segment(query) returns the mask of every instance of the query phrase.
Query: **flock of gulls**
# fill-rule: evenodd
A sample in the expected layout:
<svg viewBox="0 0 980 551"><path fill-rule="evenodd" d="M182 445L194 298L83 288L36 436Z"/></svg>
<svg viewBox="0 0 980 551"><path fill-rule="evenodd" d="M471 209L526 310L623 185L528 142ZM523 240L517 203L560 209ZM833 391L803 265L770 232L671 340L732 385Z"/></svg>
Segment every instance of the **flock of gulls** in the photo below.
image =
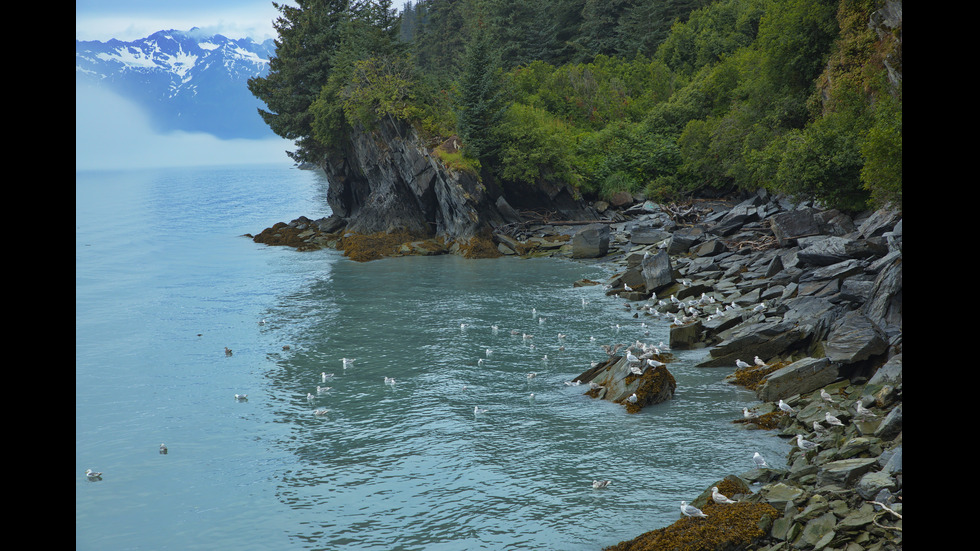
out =
<svg viewBox="0 0 980 551"><path fill-rule="evenodd" d="M716 303L713 297L703 294L700 298L685 302L679 300L673 295L654 304L638 307L654 317L661 317L673 324L684 324L694 320L703 313L698 309ZM638 340L625 349L624 353L631 366L631 372L640 376L647 368L656 368L666 365L652 357L668 351L670 347L661 341L657 346L651 346ZM325 385L335 377L333 373L321 372L315 393L307 392L307 401L314 406L318 397L328 393L333 387ZM680 501L680 510L683 516L697 518L707 518L704 512L685 501ZM509 332L513 336L520 336L523 343L534 351L534 335L514 329ZM732 504L737 502L719 493L717 487L712 487L712 499L719 504ZM797 447L806 451L817 448L817 444L804 439L801 434L796 439ZM600 345L610 358L616 355L625 344ZM767 468L768 464L761 454L755 452L752 459L757 468ZM84 474L89 481L101 481L103 473L87 469ZM593 490L603 490L611 484L611 480L592 480ZM661 313L658 309L672 304L677 305L680 316L675 313ZM779 410L794 415L796 411L781 399L778 404ZM492 348L485 348L485 358L479 358L476 365L481 366L494 354ZM842 426L841 421L827 412L825 421L830 425ZM352 368L356 359L340 358L343 370ZM487 414L487 408L477 405L472 408L475 416ZM865 410L859 400L857 404L858 415L873 416L872 412ZM547 319L532 308L531 314L543 326ZM736 369L744 369L754 366L740 359L736 359ZM329 409L317 407L313 411L314 416L324 416L329 413ZM248 402L248 394L235 394L234 399L239 402ZM393 386L397 383L393 377L384 376L383 384ZM756 355L753 364L758 367L765 367L766 363ZM159 454L168 454L167 444L160 443ZM743 417L748 418L756 417L747 408L743 408ZM526 377L529 382L537 376L538 372L527 372ZM578 386L582 381L564 381L565 386ZM834 402L830 395L821 389L821 394L826 401ZM753 307L754 311L765 310L765 302ZM466 331L471 325L462 322L459 331ZM224 346L225 356L232 356L234 351ZM559 332L557 336L560 343L564 341L566 334ZM635 404L637 397L635 393L626 400ZM494 323L490 329L496 334L500 327ZM723 310L730 310L737 307L730 303ZM719 305L714 315L720 315L723 311ZM583 309L590 303L582 298ZM613 328L618 332L622 327L617 323ZM547 363L548 357L546 353L541 359ZM641 323L640 328L647 328L647 323ZM592 361L591 366L595 367L599 362ZM557 350L564 351L564 343ZM597 388L597 384L593 382L591 388ZM291 349L287 344L282 350ZM627 310L633 307L626 303ZM259 324L265 324L264 318ZM528 397L533 400L533 393Z"/></svg>

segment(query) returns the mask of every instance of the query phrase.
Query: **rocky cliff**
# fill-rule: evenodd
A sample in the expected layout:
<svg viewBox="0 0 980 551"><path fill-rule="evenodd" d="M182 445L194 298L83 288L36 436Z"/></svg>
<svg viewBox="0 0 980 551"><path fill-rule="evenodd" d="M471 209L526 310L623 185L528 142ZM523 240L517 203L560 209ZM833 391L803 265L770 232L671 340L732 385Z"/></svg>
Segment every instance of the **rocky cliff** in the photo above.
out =
<svg viewBox="0 0 980 551"><path fill-rule="evenodd" d="M543 184L519 190L505 190L488 176L483 177L471 171L448 168L411 125L386 117L372 128L355 127L337 152L320 163L329 181L328 201L338 225L342 222L346 231L364 235L382 233L405 232L417 238L440 238L448 244L469 242L474 239L489 239L495 230L506 224L519 221L518 209L547 208L560 218L594 218L594 212L576 197L570 186ZM452 152L456 143L451 139L439 147Z"/></svg>

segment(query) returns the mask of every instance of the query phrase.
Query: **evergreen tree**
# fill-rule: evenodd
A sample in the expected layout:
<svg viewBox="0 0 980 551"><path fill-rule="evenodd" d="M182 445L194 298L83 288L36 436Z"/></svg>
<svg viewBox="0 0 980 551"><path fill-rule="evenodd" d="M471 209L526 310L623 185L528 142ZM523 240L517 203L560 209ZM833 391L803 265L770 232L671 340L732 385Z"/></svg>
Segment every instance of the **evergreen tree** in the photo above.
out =
<svg viewBox="0 0 980 551"><path fill-rule="evenodd" d="M315 160L321 150L311 138L312 117L308 109L329 77L332 65L331 56L341 38L342 21L347 17L349 2L345 0L295 0L296 6L272 3L282 13L273 24L279 36L276 40L276 55L270 59L270 71L266 77L254 77L248 81L249 90L267 105L268 110L259 109L260 116L278 136L296 141L298 149L288 155L298 162Z"/></svg>
<svg viewBox="0 0 980 551"><path fill-rule="evenodd" d="M488 30L484 26L479 26L473 39L467 47L461 63L461 73L457 83L457 99L456 103L457 129L467 153L474 158L491 160L496 157L498 147L495 132L503 116L504 104L501 92L499 55L493 47Z"/></svg>

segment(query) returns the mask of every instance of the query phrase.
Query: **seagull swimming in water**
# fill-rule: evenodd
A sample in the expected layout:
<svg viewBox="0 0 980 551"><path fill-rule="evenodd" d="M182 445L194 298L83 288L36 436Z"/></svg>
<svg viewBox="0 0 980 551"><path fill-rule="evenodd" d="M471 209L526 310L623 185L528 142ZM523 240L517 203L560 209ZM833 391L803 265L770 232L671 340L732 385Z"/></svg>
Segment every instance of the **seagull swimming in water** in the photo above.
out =
<svg viewBox="0 0 980 551"><path fill-rule="evenodd" d="M487 410L484 408L480 408L479 406L475 406L474 409L474 414L481 414L486 412Z"/></svg>
<svg viewBox="0 0 980 551"><path fill-rule="evenodd" d="M247 401L247 394L235 394L234 396L237 401Z"/></svg>
<svg viewBox="0 0 980 551"><path fill-rule="evenodd" d="M165 443L161 443L160 447L159 448L159 453L162 454L166 454L168 453L168 449Z"/></svg>
<svg viewBox="0 0 980 551"><path fill-rule="evenodd" d="M226 347L224 347L225 352L226 356L230 356L232 355L232 351L230 348Z"/></svg>
<svg viewBox="0 0 980 551"><path fill-rule="evenodd" d="M593 489L599 489L606 488L610 482L609 480L593 480L592 485Z"/></svg>
<svg viewBox="0 0 980 551"><path fill-rule="evenodd" d="M393 378L388 377L384 377L384 383L393 386L395 383L395 379Z"/></svg>
<svg viewBox="0 0 980 551"><path fill-rule="evenodd" d="M701 510L693 506L688 505L686 501L682 501L680 507L681 512L686 516L690 517L694 517L705 518L708 516L701 511Z"/></svg>
<svg viewBox="0 0 980 551"><path fill-rule="evenodd" d="M342 359L342 363L345 370L349 367L351 367L355 359L343 358Z"/></svg>
<svg viewBox="0 0 980 551"><path fill-rule="evenodd" d="M329 379L333 377L334 375L333 373L329 374L322 372L321 375L321 382L325 383Z"/></svg>
<svg viewBox="0 0 980 551"><path fill-rule="evenodd" d="M317 388L317 392L318 394L322 394L327 392L333 388L331 387L322 387L318 385Z"/></svg>
<svg viewBox="0 0 980 551"><path fill-rule="evenodd" d="M88 479L91 480L101 480L102 474L104 473L100 472L95 472L91 470L93 469L87 469L85 473Z"/></svg>
<svg viewBox="0 0 980 551"><path fill-rule="evenodd" d="M753 456L753 460L758 468L768 467L766 460L756 451Z"/></svg>
<svg viewBox="0 0 980 551"><path fill-rule="evenodd" d="M728 504L737 503L736 501L729 498L719 492L717 487L712 487L711 490L712 494L712 498L715 503L722 504Z"/></svg>
<svg viewBox="0 0 980 551"><path fill-rule="evenodd" d="M329 410L321 408L320 409L316 409L313 413L317 416L321 416L326 415L329 411Z"/></svg>

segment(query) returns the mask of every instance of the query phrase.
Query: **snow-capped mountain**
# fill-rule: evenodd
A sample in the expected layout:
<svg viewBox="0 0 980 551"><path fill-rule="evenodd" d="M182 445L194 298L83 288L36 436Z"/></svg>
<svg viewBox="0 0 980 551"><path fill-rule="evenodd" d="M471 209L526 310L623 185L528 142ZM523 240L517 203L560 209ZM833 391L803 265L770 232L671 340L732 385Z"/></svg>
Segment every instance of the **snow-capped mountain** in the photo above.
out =
<svg viewBox="0 0 980 551"><path fill-rule="evenodd" d="M102 86L145 108L160 131L178 130L209 133L222 138L262 138L274 136L256 111L265 105L248 91L247 82L250 77L268 75L270 58L276 52L273 40L258 43L250 39L232 39L219 35L205 35L195 28L188 31L161 31L139 40L124 42L114 39L107 41L76 41L76 83Z"/></svg>

